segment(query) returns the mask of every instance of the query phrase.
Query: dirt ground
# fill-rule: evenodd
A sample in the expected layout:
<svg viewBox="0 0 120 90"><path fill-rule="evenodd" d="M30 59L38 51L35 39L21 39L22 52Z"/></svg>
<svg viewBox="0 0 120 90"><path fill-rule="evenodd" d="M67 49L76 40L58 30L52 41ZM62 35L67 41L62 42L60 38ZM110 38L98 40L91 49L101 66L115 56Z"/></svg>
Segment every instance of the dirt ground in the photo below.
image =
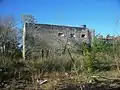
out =
<svg viewBox="0 0 120 90"><path fill-rule="evenodd" d="M67 72L63 73L64 72L60 73L58 72L52 73L47 74L49 73L44 74L41 78L39 75L38 75L34 77L38 77L31 82L29 82L25 80L21 80L11 79L0 83L0 90L120 90L120 81L119 74L116 73L116 71L109 71L107 72L102 72L91 74L86 74L86 73L84 74L82 73L78 75L74 73L65 73ZM38 82L42 80L47 80L43 83L39 83L41 82Z"/></svg>

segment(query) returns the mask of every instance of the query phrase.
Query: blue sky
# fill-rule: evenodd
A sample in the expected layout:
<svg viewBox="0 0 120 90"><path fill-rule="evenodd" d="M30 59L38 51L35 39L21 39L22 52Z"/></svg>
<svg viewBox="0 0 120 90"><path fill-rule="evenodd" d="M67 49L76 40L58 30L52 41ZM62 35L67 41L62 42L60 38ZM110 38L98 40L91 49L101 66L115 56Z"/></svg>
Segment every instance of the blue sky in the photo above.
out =
<svg viewBox="0 0 120 90"><path fill-rule="evenodd" d="M10 15L14 16L20 23L21 17L21 15L26 14L30 14L36 17L37 21L40 23L55 24L64 25L79 26L83 24L86 24L88 28L93 28L95 29L97 34L100 33L104 35L110 34L112 35L116 34L120 34L120 23L118 24L116 24L116 22L119 18L120 20L120 0L1 0L3 1L0 5L0 14L3 15Z"/></svg>

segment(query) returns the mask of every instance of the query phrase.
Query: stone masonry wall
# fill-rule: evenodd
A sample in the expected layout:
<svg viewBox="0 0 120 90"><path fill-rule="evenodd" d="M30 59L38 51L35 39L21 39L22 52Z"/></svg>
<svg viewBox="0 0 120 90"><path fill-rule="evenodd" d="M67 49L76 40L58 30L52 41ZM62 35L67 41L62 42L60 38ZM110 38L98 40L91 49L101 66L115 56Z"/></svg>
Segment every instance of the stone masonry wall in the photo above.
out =
<svg viewBox="0 0 120 90"><path fill-rule="evenodd" d="M81 44L83 42L90 44L92 39L94 36L94 32L91 30L87 28L82 27L78 27L64 26L57 25L41 24L27 24L26 26L26 30L27 32L31 32L31 36L32 34L33 36L43 40L50 46L54 48L59 48L63 47L66 43L66 42L71 43L76 43ZM36 41L39 42L39 41L40 40Z"/></svg>

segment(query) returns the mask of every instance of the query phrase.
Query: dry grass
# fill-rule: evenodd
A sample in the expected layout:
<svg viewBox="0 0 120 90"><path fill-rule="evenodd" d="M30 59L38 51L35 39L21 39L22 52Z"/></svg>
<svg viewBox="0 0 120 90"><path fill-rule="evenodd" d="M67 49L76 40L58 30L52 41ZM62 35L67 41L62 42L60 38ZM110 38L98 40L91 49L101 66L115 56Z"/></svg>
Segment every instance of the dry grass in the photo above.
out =
<svg viewBox="0 0 120 90"><path fill-rule="evenodd" d="M46 90L50 90L58 86L58 85L67 84L65 83L72 84L76 84L80 83L81 84L85 83L89 83L92 78L91 76L96 76L96 79L99 81L104 81L114 79L112 80L117 79L118 79L119 75L118 75L117 71L113 70L109 71L104 71L91 74L89 73L81 73L80 72L79 77L74 73L68 72L70 73L62 72L63 73L57 72L43 74L45 75L43 77L48 80L48 82L43 84L42 86L41 84L41 88L44 88ZM79 81L77 80L76 79L77 76L79 79Z"/></svg>

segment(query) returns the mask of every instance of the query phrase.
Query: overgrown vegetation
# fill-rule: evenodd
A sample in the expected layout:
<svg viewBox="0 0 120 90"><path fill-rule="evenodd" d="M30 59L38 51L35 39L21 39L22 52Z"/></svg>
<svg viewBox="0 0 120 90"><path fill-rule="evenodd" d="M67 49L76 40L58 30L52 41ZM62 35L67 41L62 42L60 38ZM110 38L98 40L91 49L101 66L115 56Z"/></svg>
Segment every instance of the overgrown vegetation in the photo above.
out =
<svg viewBox="0 0 120 90"><path fill-rule="evenodd" d="M32 49L30 47L26 53L27 56L25 57L29 56L30 57L25 60L22 59L22 47L20 47L19 42L20 41L19 38L18 30L15 26L15 25L11 19L7 20L3 20L0 25L0 72L0 81L1 83L12 78L21 80L25 80L29 82L34 82L38 78L42 78L45 73L62 72L70 72L75 74L78 79L80 74L80 73L87 72L92 73L100 71L108 71L113 69L120 73L119 59L120 57L120 41L118 40L111 40L113 41L100 39L96 36L94 39L94 40L91 45L88 45L84 43L80 44L82 45L75 44L74 47L67 46L67 44L59 50L55 52L53 51L49 51L50 46L43 40L41 40L40 44L36 46L34 42L33 43L34 39L33 37L32 40L27 37ZM37 57L33 50L35 47L37 50ZM41 47L40 48L36 48L37 47Z"/></svg>

